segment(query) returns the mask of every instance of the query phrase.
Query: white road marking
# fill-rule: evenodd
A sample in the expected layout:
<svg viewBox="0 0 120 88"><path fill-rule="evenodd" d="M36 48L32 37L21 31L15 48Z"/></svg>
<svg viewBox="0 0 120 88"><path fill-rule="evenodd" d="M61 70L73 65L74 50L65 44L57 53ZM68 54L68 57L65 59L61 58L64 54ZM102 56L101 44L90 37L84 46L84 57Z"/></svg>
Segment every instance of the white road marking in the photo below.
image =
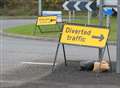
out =
<svg viewBox="0 0 120 88"><path fill-rule="evenodd" d="M13 80L0 80L0 83L23 83L25 81L21 80L23 81Z"/></svg>
<svg viewBox="0 0 120 88"><path fill-rule="evenodd" d="M21 62L21 64L25 64L38 65L53 65L53 63L46 63L34 62ZM57 66L57 63L56 64Z"/></svg>

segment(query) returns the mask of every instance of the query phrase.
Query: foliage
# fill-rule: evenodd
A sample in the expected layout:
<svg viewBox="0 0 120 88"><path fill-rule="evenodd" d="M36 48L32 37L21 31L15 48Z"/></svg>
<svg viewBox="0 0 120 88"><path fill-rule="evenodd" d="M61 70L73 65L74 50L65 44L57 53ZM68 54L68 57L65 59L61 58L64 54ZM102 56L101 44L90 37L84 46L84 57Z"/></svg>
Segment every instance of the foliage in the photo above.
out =
<svg viewBox="0 0 120 88"><path fill-rule="evenodd" d="M5 16L6 15L11 16L15 16L15 15L19 16L24 15L38 15L38 0L0 0L0 15L4 15ZM61 10L62 9L62 5L64 1L65 0L42 0L42 9L45 10Z"/></svg>
<svg viewBox="0 0 120 88"><path fill-rule="evenodd" d="M62 5L65 0L44 0L43 3L44 4L43 7L44 10L54 10L52 9L57 10L62 10Z"/></svg>

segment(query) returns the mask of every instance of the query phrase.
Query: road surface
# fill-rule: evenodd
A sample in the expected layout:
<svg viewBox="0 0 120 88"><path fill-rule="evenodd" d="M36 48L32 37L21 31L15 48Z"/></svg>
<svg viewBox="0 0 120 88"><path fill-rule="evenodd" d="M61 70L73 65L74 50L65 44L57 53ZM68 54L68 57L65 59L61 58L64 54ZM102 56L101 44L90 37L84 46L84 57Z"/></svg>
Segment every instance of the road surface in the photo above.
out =
<svg viewBox="0 0 120 88"><path fill-rule="evenodd" d="M1 55L0 62L1 60L0 67L1 67L0 80L1 87L10 88L37 88L35 87L44 88L49 88L47 87L54 88L62 88L60 87L67 88L81 88L86 86L86 88L90 86L79 84L81 85L77 84L73 83L73 85L71 82L66 84L66 82L70 81L71 80L67 80L68 79L71 77L73 77L77 74L78 76L77 76L74 78L79 77L79 75L77 69L76 71L74 71L78 73L76 73L72 72L71 75L73 74L73 76L66 78L66 80L65 82L64 78L68 76L64 75L64 76L59 74L59 75L58 79L54 79L58 77L55 77L51 76L52 78L49 79L51 72L51 69L55 54L56 49L58 42L56 41L46 41L36 40L32 40L13 38L2 36L1 35L0 41L1 47L0 45ZM78 64L77 68L79 68L79 61L82 60L98 60L98 49L94 48L83 47L77 46L71 46L65 45L67 60L73 61L77 61L78 63ZM57 62L57 66L64 62L63 56L62 47L60 47ZM112 61L116 61L116 46L110 46L110 50ZM14 23L12 23L8 21L6 24L10 25L9 27L13 25L14 27ZM55 81L59 79L59 76L62 80L62 81L63 82ZM110 85L106 84L105 83L106 88L110 88ZM112 76L117 79L115 80L119 82L119 77L116 77ZM105 56L106 60L108 58L106 53L105 52ZM96 84L91 84L91 88L94 88L92 87ZM112 85L112 87L117 88L119 88L114 85ZM56 85L52 85L55 84L51 82L54 80ZM66 70L62 73L66 74L65 72L68 70ZM67 74L70 72L72 71L70 69ZM41 81L39 80L43 79L43 78L45 79ZM62 70L58 70L60 71L62 72ZM94 77L95 73L94 75L91 77ZM99 84L98 87L101 85L98 83ZM59 71L57 74L60 73ZM48 78L45 78L43 77L47 77ZM5 28L5 27L6 26L2 27ZM16 26L16 21L15 23ZM73 82L75 81L74 79ZM79 81L78 79L77 82ZM33 82L33 86L32 84Z"/></svg>
<svg viewBox="0 0 120 88"><path fill-rule="evenodd" d="M2 46L1 49L2 51L1 66L2 67L1 76L4 78L0 81L4 83L6 83L6 81L9 85L9 81L13 86L15 81L19 84L25 82L27 82L32 79L37 78L37 76L41 74L42 75L50 72L52 63L54 59L55 52L56 50L57 42L43 41L33 40L19 39L15 38L3 37L1 41ZM67 45L65 46L66 50L67 60L79 61L80 60L88 60L90 59L99 60L97 59L98 49L94 48L83 47L77 46L69 46ZM59 64L63 62L64 62L62 50L62 47L60 47L57 63ZM111 56L113 61L115 61L116 53L115 55L116 47L114 46L110 46L111 52ZM29 75L28 75L27 74L29 71L29 65L31 69L31 71L36 69L35 74L34 72ZM17 72L21 71L22 68L23 73L19 73L19 77L15 72L17 71ZM25 74L27 75L26 77L25 77L21 75L25 75ZM12 84L10 80L14 81L13 82L13 84ZM106 57L107 59L107 55L105 55ZM42 64L43 68L41 66ZM37 70L38 68L39 70L39 71ZM39 67L40 65L40 69ZM28 71L27 73L27 69ZM25 81L22 81L23 80Z"/></svg>
<svg viewBox="0 0 120 88"><path fill-rule="evenodd" d="M13 27L23 25L34 23L35 23L35 19L11 19L13 20L9 19L7 20L0 20L0 31L5 29L9 27Z"/></svg>

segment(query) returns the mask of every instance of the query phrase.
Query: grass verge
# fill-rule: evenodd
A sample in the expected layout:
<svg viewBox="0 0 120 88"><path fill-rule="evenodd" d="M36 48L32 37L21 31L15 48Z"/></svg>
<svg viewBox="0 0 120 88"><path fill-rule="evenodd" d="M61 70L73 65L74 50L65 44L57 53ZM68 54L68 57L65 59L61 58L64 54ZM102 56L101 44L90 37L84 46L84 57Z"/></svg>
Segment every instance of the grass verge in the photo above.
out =
<svg viewBox="0 0 120 88"><path fill-rule="evenodd" d="M36 32L34 36L33 32L35 29L35 24L27 24L29 25L24 25L11 28L6 29L5 32L15 34L23 35L32 36L45 37L52 37L50 38L54 37L58 37L59 32L55 32L61 30L59 29L60 25L55 25L45 26L41 26L42 31L46 32L45 33L41 33L38 29L38 27ZM49 31L56 31L54 32L47 32Z"/></svg>
<svg viewBox="0 0 120 88"><path fill-rule="evenodd" d="M11 28L6 29L5 32L10 33L24 35L33 36L33 31L35 28L35 24L29 24L27 25L19 26ZM116 17L111 17L111 24L110 33L109 40L112 41L116 41L116 37L117 27L117 22ZM41 29L45 31L56 31L57 29L57 31L61 29L63 27L60 25L51 25L47 26L41 26ZM35 36L50 37L58 37L59 32L54 32L44 33L40 33L38 29L37 32ZM82 19L82 18L78 20L74 19L76 20L72 20L72 23L76 23L85 24L87 23L87 18L85 19L86 18ZM98 25L99 25L99 22L97 18L92 18L91 20L91 24ZM103 22L103 26L107 25L106 24L106 19L104 16Z"/></svg>

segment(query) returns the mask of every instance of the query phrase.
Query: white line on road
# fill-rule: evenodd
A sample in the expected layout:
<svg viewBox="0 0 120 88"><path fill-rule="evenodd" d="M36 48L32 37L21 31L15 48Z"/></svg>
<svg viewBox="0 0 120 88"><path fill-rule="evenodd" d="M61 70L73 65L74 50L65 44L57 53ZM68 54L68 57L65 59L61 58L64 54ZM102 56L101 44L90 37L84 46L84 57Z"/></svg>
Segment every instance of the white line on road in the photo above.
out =
<svg viewBox="0 0 120 88"><path fill-rule="evenodd" d="M38 65L53 65L53 63L46 63L34 62L21 62L21 64L25 64ZM56 64L57 66L57 63Z"/></svg>
<svg viewBox="0 0 120 88"><path fill-rule="evenodd" d="M23 81L13 80L0 80L0 83L23 83L25 81L21 80Z"/></svg>

